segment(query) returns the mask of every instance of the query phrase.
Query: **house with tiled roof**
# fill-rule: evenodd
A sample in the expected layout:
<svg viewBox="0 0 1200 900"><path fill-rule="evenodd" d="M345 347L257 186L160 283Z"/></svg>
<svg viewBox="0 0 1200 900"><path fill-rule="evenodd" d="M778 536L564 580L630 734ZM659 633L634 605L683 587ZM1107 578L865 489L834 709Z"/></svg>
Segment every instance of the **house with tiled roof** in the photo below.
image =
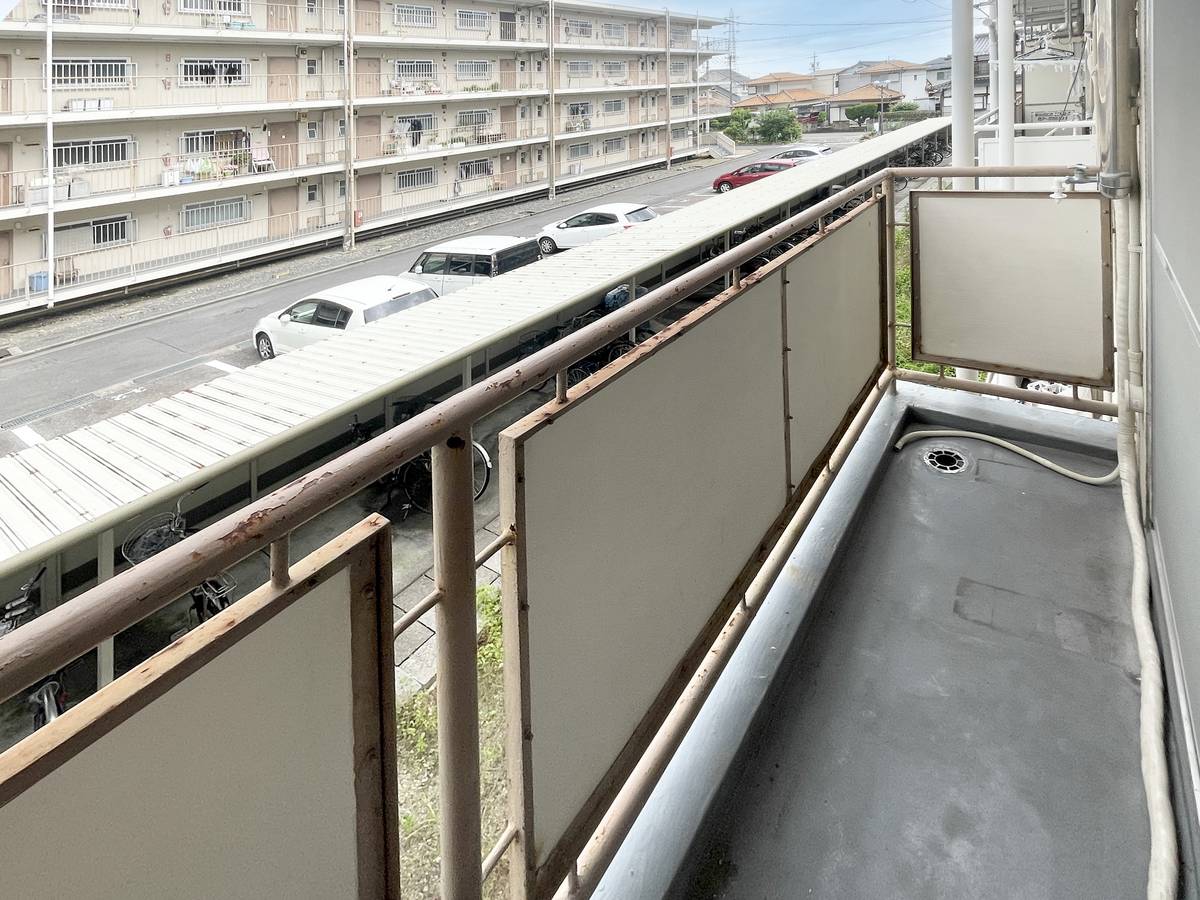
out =
<svg viewBox="0 0 1200 900"><path fill-rule="evenodd" d="M838 77L840 95L861 87L881 84L890 90L899 92L905 101L918 103L922 108L931 108L930 95L930 74L926 64L894 59L879 60L864 60L842 70Z"/></svg>

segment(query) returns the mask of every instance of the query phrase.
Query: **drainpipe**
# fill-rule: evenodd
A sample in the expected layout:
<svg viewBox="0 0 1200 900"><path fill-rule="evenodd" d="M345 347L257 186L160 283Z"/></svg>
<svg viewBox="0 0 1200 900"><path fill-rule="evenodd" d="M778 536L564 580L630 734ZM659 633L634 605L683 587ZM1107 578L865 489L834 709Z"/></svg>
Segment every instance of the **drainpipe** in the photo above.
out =
<svg viewBox="0 0 1200 900"><path fill-rule="evenodd" d="M344 117L346 124L345 131L344 170L345 186L343 251L354 250L356 239L354 217L356 202L356 191L354 167L354 153L356 145L354 111L354 45L351 18L353 14L353 0L345 0L344 9L343 52L345 63L343 70Z"/></svg>
<svg viewBox="0 0 1200 900"><path fill-rule="evenodd" d="M548 197L552 199L556 196L557 166L557 139L556 82L557 76L555 54L555 36L556 30L554 0L548 0L548 19L547 23L548 43L547 63L548 91L548 147L547 154L548 176Z"/></svg>
<svg viewBox="0 0 1200 900"><path fill-rule="evenodd" d="M998 82L999 68L998 30L997 21L997 8L998 0L993 0L990 6L990 14L987 21L989 37L989 81L988 108L990 112L997 112L999 86Z"/></svg>
<svg viewBox="0 0 1200 900"><path fill-rule="evenodd" d="M53 81L54 75L53 38L54 4L52 0L47 5L45 38L46 76L46 127L45 131L47 195L46 232L47 293L46 305L48 309L53 308L55 303L56 261L55 234L55 196L56 190L55 179L56 171L54 155L54 100Z"/></svg>
<svg viewBox="0 0 1200 900"><path fill-rule="evenodd" d="M951 133L952 137L952 164L957 167L971 167L975 165L974 150L973 99L974 66L973 15L974 11L972 0L952 0L952 45L951 62L952 66L951 87L953 100ZM967 177L955 177L954 185L955 190L971 190L975 181Z"/></svg>
<svg viewBox="0 0 1200 900"><path fill-rule="evenodd" d="M996 25L998 44L998 81L999 95L997 127L998 163L1002 166L1014 166L1015 104L1015 64L1014 55L1015 31L1013 9L1013 0L997 0L998 15ZM1012 177L1000 178L1000 189L1011 190L1014 183Z"/></svg>
<svg viewBox="0 0 1200 900"><path fill-rule="evenodd" d="M667 87L666 110L666 171L671 171L672 145L672 121L671 117L672 105L671 47L672 35L670 10L665 8L666 48L665 65L666 71L665 75Z"/></svg>

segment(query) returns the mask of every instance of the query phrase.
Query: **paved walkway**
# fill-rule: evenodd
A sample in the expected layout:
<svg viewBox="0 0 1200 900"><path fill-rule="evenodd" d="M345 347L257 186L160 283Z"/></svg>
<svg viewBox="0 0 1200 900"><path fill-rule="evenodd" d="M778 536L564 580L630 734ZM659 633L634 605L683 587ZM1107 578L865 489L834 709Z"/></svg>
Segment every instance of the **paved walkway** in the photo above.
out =
<svg viewBox="0 0 1200 900"><path fill-rule="evenodd" d="M413 694L432 685L436 676L437 639L436 634L436 609L429 609L395 641L395 677L397 701L401 702ZM397 619L418 604L435 588L432 566L414 580L408 580L410 576L399 572L393 587L393 599ZM483 586L498 583L500 576L500 550L477 569L477 586ZM501 521L498 516L475 534L476 554L499 535Z"/></svg>

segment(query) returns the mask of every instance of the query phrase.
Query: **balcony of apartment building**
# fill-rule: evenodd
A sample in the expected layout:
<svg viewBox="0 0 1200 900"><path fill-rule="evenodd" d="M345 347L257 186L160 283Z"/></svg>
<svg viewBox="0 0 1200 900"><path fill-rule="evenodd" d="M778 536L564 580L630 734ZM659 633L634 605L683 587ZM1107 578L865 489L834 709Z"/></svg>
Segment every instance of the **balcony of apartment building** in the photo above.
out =
<svg viewBox="0 0 1200 900"><path fill-rule="evenodd" d="M666 46L665 30L653 21L627 22L599 21L579 16L569 15L561 17L555 33L555 45L567 48L588 48L643 51L664 51Z"/></svg>
<svg viewBox="0 0 1200 900"><path fill-rule="evenodd" d="M652 118L642 119L638 105L625 97L594 101L588 100L568 102L561 104L562 112L556 123L556 134L561 138L574 134L626 128L637 125L645 121L658 121Z"/></svg>
<svg viewBox="0 0 1200 900"><path fill-rule="evenodd" d="M118 113L123 120L155 119L170 115L193 116L218 114L230 110L295 110L337 106L343 99L343 79L339 74L323 74L318 66L308 66L294 54L256 60L224 52L202 55L180 54L173 62L140 62L127 56L55 57L50 91L55 120L61 123L108 122ZM34 125L45 120L48 88L44 76L0 78L0 125Z"/></svg>
<svg viewBox="0 0 1200 900"><path fill-rule="evenodd" d="M638 61L578 59L560 60L555 84L559 91L594 91L600 89L633 89L645 87L666 87L666 78L658 64L644 60Z"/></svg>
<svg viewBox="0 0 1200 900"><path fill-rule="evenodd" d="M507 95L521 97L530 92L545 92L546 76L526 61L513 58L453 58L444 65L431 59L387 59L360 55L355 61L355 103L370 103L385 98L391 103L426 103L431 96L441 99L466 99L482 95Z"/></svg>
<svg viewBox="0 0 1200 900"><path fill-rule="evenodd" d="M289 2L265 2L261 0L177 0L164 4L142 5L132 0L55 0L54 9L56 33L62 36L126 37L131 33L179 37L189 40L205 40L219 35L221 40L326 44L341 43L344 31L345 4L319 0L293 0ZM379 0L363 0L355 5L353 26L356 40L366 43L394 43L444 45L544 45L546 38L545 28L527 10L519 13L476 8L447 10L427 4L380 4ZM20 0L0 24L0 33L24 33L45 30L46 6L41 0Z"/></svg>
<svg viewBox="0 0 1200 900"><path fill-rule="evenodd" d="M384 320L15 455L2 486L26 502L2 507L3 572L10 580L52 557L77 576L76 595L0 638L0 694L19 703L57 691L60 672L203 582L250 559L259 573L246 595L53 718L0 757L7 889L34 898L78 895L185 896L480 898L484 881L507 877L514 897L741 896L1141 896L1173 897L1177 858L1170 800L1187 796L1187 764L1163 751L1161 641L1171 677L1175 639L1154 634L1137 449L1153 431L1150 477L1173 476L1155 502L1195 518L1192 440L1194 410L1165 391L1149 414L1130 398L1139 260L1129 207L1085 186L1097 169L1062 163L984 169L908 167L932 143L944 150L945 119L907 127ZM431 472L435 564L427 595L395 605L390 524L381 514L317 531L321 517L412 459ZM402 723L436 745L436 791L401 780L398 763L418 742L397 742L395 643L427 613L436 616L437 691ZM439 404L258 497L258 458L311 450L434 375L452 384ZM207 528L115 572L113 536L183 497ZM482 419L553 381L498 437L499 520L477 522L472 442ZM617 285L650 291L510 363L488 355L491 345L596 308ZM475 573L485 565L503 570L498 612L489 600L487 653L504 659L497 677L480 679ZM1155 275L1149 315L1177 314L1179 282ZM1187 248L1189 196L1169 197L1170 246ZM418 849L431 845L428 881L403 884ZM1193 531L1162 522L1177 555L1186 558ZM480 698L502 723L480 736ZM1155 329L1166 350L1194 337ZM265 392L278 421L255 418ZM590 359L587 377L572 384L568 371ZM975 178L1050 179L998 186ZM38 854L53 833L56 864Z"/></svg>

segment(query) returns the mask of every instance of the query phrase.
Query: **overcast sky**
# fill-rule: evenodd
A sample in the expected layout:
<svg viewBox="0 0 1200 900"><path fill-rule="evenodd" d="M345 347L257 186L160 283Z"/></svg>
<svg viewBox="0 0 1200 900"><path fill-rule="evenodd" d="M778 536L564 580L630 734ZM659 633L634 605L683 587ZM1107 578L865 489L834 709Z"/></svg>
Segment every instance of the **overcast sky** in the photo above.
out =
<svg viewBox="0 0 1200 900"><path fill-rule="evenodd" d="M843 67L862 59L896 58L920 63L950 53L950 0L752 0L700 0L699 13L727 18L733 10L740 24L737 29L737 71L751 77L773 71L809 72L815 53L819 68ZM686 1L669 4L673 12L688 9ZM713 67L725 67L724 58L714 59Z"/></svg>

